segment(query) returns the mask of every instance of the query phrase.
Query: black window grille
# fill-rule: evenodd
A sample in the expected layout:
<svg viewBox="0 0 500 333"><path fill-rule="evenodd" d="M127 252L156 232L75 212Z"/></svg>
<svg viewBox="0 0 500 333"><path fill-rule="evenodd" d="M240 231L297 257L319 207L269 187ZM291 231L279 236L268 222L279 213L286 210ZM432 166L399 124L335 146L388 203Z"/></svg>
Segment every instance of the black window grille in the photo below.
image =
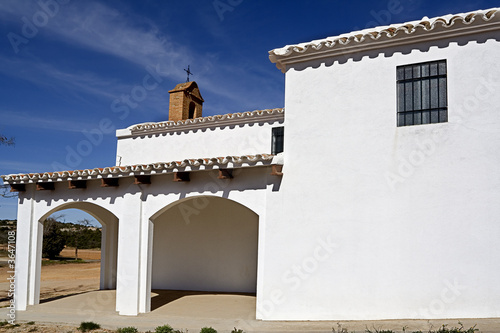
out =
<svg viewBox="0 0 500 333"><path fill-rule="evenodd" d="M437 61L400 66L397 67L397 126L405 126L436 123L447 122L448 118L447 99L447 64L445 59Z"/></svg>
<svg viewBox="0 0 500 333"><path fill-rule="evenodd" d="M275 127L273 128L272 129L272 142L271 153L275 155L279 153L283 152L284 146L284 127Z"/></svg>

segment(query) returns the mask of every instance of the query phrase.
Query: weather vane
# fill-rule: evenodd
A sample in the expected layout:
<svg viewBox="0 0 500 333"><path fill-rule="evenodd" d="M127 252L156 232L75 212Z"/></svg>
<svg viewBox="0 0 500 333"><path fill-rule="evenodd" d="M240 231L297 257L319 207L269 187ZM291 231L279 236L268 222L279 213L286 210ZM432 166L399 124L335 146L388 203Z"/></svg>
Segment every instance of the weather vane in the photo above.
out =
<svg viewBox="0 0 500 333"><path fill-rule="evenodd" d="M189 82L189 76L191 75L195 75L191 73L193 72L190 72L190 67L188 64L188 69L186 70L185 68L184 71L186 71L187 75L187 81L185 82Z"/></svg>

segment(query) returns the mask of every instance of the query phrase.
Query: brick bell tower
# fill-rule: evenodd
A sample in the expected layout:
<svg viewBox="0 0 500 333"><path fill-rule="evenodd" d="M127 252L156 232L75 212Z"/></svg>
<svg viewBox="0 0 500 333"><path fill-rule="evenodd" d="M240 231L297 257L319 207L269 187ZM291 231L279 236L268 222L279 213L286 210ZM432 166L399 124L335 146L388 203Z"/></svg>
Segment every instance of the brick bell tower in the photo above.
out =
<svg viewBox="0 0 500 333"><path fill-rule="evenodd" d="M169 91L170 95L169 114L169 121L175 121L198 118L198 117L202 117L202 106L204 101L200 93L197 83L193 81L178 84L174 89Z"/></svg>

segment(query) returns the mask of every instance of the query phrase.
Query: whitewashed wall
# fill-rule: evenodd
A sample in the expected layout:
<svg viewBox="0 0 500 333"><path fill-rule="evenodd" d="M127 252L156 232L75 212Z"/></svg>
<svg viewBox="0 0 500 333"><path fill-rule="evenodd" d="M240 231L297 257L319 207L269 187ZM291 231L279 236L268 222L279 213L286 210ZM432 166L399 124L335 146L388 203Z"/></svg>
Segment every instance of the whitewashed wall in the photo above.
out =
<svg viewBox="0 0 500 333"><path fill-rule="evenodd" d="M117 165L127 165L176 161L183 160L189 158L201 158L248 155L271 153L271 147L272 127L283 126L277 121L261 123L247 124L239 126L214 127L197 130L179 131L143 136L130 136L128 130L118 130L117 135L118 139L117 150Z"/></svg>
<svg viewBox="0 0 500 333"><path fill-rule="evenodd" d="M487 42L459 40L441 42L439 46L417 45L346 57L297 65L286 72L285 166L280 192L268 192L267 228L264 285L257 315L262 319L283 320L500 317L500 271L497 266L500 261L500 172L500 66L498 62L500 43L495 40L489 34ZM445 59L448 63L449 122L445 123L404 127L396 127L396 66Z"/></svg>

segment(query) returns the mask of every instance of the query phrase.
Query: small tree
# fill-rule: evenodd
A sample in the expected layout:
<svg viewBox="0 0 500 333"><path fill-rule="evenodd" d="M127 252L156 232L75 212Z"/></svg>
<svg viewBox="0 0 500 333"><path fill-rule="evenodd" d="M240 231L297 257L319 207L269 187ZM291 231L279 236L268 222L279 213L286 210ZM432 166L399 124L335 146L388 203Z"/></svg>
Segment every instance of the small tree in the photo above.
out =
<svg viewBox="0 0 500 333"><path fill-rule="evenodd" d="M43 241L42 256L51 259L55 259L60 253L65 245L65 238L63 234L60 229L58 221L53 218L47 218L44 223L43 234Z"/></svg>
<svg viewBox="0 0 500 333"><path fill-rule="evenodd" d="M4 145L11 146L15 145L14 137L8 138L2 134L0 134L0 145Z"/></svg>
<svg viewBox="0 0 500 333"><path fill-rule="evenodd" d="M1 185L0 186L0 196L5 198L9 198L16 197L18 193L11 193L9 192L10 188L9 185L3 184ZM8 138L2 134L0 134L0 145L4 145L11 146L15 145L15 143L14 138Z"/></svg>
<svg viewBox="0 0 500 333"><path fill-rule="evenodd" d="M81 243L83 244L85 240L86 233L91 225L92 225L90 221L86 219L82 219L84 220L79 220L75 226L75 235L74 240L75 244L75 260L78 260L78 252L79 244Z"/></svg>

